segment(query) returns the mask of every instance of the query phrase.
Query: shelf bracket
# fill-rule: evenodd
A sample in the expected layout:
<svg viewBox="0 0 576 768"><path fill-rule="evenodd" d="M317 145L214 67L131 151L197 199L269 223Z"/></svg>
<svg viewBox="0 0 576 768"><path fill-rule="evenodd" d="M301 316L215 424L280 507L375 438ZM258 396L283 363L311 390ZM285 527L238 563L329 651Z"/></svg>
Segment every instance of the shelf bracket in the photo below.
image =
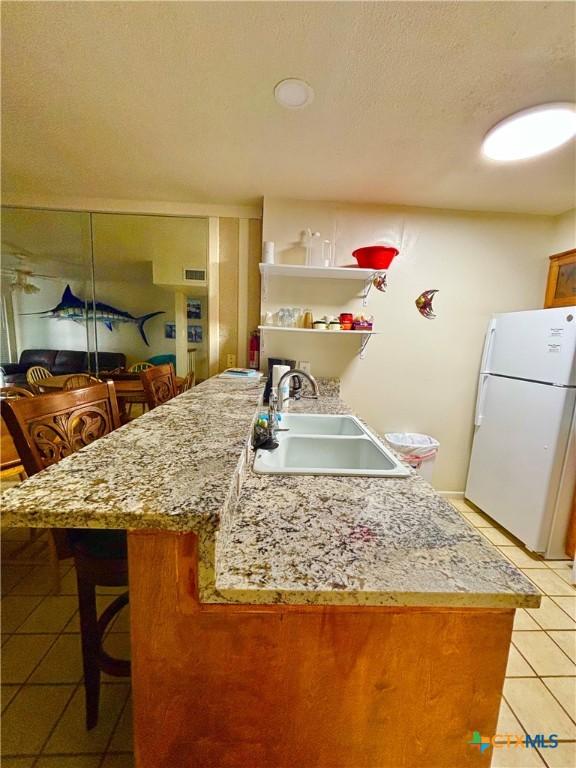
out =
<svg viewBox="0 0 576 768"><path fill-rule="evenodd" d="M362 306L365 307L367 306L368 298L370 291L374 285L377 277L382 277L382 286L386 288L386 270L378 270L373 272L369 279L365 281L364 288L362 296ZM379 285L379 289L382 290L382 289Z"/></svg>
<svg viewBox="0 0 576 768"><path fill-rule="evenodd" d="M368 278L365 282L364 287L362 295L362 306L367 307L368 297L373 284L373 280L375 273Z"/></svg>
<svg viewBox="0 0 576 768"><path fill-rule="evenodd" d="M269 276L265 270L261 276L261 304L267 303L268 299L268 282Z"/></svg>
<svg viewBox="0 0 576 768"><path fill-rule="evenodd" d="M366 355L366 349L369 342L373 334L362 334L362 338L359 353L359 358L364 359Z"/></svg>

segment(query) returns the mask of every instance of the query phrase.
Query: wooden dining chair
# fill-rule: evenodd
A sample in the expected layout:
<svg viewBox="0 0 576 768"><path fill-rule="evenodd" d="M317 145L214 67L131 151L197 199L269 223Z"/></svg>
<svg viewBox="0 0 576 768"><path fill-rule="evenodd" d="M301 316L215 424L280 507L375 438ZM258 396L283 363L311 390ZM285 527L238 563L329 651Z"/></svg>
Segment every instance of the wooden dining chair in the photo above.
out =
<svg viewBox="0 0 576 768"><path fill-rule="evenodd" d="M20 457L17 452L10 434L2 419L1 427L0 475L4 478L15 475L21 480L25 479L25 474ZM33 393L28 390L21 387L11 386L0 387L0 399L9 399L30 398L34 397Z"/></svg>
<svg viewBox="0 0 576 768"><path fill-rule="evenodd" d="M155 366L140 372L140 376L147 403L150 410L166 402L178 394L175 377L174 366L171 363L167 364Z"/></svg>
<svg viewBox="0 0 576 768"><path fill-rule="evenodd" d="M11 483L15 477L17 484L26 479L26 474L20 457L17 451L10 433L2 417L0 423L0 477L2 482ZM10 555L9 559L16 558L19 565L26 566L32 566L45 565L45 561L33 556L29 558L25 556L27 548L38 541L39 535L37 528L31 527L29 531L29 540L24 542ZM47 534L47 540L49 559L49 566L52 573L53 586L52 591L57 595L60 591L60 574L59 561L54 538L48 529ZM0 387L0 399L9 399L30 398L34 397L32 392L21 387L13 386Z"/></svg>
<svg viewBox="0 0 576 768"><path fill-rule="evenodd" d="M52 376L50 370L42 366L31 366L26 373L26 381L31 390L35 394L40 394L42 391L39 383L44 379Z"/></svg>
<svg viewBox="0 0 576 768"><path fill-rule="evenodd" d="M78 374L73 374L67 377L62 387L62 391L69 391L80 388L90 386L97 383L102 383L102 380L95 377L89 374L83 373Z"/></svg>
<svg viewBox="0 0 576 768"><path fill-rule="evenodd" d="M135 363L128 368L128 372L133 373L139 373L150 368L154 367L153 364L145 361L141 361Z"/></svg>
<svg viewBox="0 0 576 768"><path fill-rule="evenodd" d="M28 476L32 476L114 430L121 424L113 382L108 382L76 390L45 395L37 398L7 399L0 400L0 411L9 429ZM103 638L110 621L128 603L128 591L119 596L98 617L96 603L96 586L128 586L127 544L125 530L70 529L52 529L57 542L60 559L73 556L77 577L86 706L86 728L90 729L97 725L101 672L122 677L130 675L130 661L110 657L103 648Z"/></svg>
<svg viewBox="0 0 576 768"><path fill-rule="evenodd" d="M19 399L17 398L27 397L29 398L34 396L32 392L22 387L8 385L0 388L0 398Z"/></svg>
<svg viewBox="0 0 576 768"><path fill-rule="evenodd" d="M189 372L177 388L178 390L178 394L182 393L189 390L195 386L195 372Z"/></svg>

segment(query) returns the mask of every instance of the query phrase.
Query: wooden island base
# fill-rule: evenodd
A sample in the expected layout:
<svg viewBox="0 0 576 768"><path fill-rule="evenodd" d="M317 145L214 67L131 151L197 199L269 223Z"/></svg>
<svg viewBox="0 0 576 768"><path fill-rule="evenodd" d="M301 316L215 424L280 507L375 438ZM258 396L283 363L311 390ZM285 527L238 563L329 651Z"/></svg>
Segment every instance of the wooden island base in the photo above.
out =
<svg viewBox="0 0 576 768"><path fill-rule="evenodd" d="M196 598L195 535L140 531L129 534L135 749L137 768L460 768L490 765L492 748L481 754L479 748L468 744L474 730L488 736L495 732L515 610L305 606L201 605Z"/></svg>

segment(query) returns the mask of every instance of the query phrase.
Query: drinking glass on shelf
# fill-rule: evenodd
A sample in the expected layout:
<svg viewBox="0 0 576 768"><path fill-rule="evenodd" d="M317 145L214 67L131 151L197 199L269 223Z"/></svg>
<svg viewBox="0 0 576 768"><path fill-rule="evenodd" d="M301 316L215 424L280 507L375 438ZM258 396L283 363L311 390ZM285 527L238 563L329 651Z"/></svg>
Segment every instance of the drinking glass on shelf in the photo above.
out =
<svg viewBox="0 0 576 768"><path fill-rule="evenodd" d="M277 314L278 320L278 325L281 327L288 327L288 310L283 307L278 310Z"/></svg>
<svg viewBox="0 0 576 768"><path fill-rule="evenodd" d="M291 309L291 313L292 327L296 328L301 327L302 315L303 313L301 307L294 307Z"/></svg>

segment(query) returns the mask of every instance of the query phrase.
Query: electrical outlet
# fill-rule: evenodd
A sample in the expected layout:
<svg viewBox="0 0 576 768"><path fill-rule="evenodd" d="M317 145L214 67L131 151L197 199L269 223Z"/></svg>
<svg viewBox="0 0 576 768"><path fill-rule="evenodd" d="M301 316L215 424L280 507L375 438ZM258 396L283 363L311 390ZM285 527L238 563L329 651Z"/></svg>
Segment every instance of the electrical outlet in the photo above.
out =
<svg viewBox="0 0 576 768"><path fill-rule="evenodd" d="M228 368L232 368L236 366L236 355L234 354L227 354L226 359L226 367Z"/></svg>

